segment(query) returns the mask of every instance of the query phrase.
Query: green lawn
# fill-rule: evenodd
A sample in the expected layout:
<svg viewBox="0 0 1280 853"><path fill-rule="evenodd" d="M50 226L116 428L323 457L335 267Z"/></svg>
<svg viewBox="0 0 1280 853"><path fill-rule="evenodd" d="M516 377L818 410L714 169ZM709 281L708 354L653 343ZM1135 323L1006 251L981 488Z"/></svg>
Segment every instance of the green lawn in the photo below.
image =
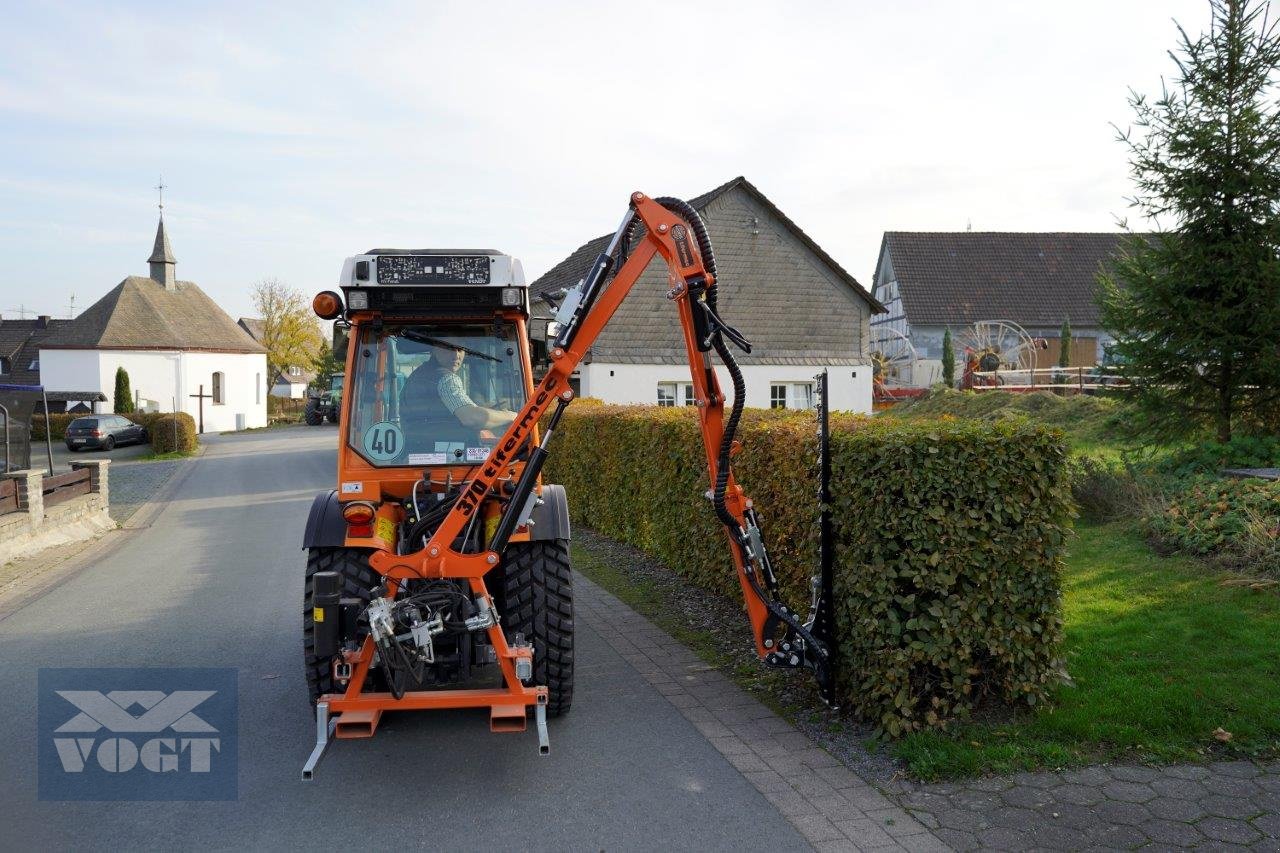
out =
<svg viewBox="0 0 1280 853"><path fill-rule="evenodd" d="M1220 586L1220 577L1190 559L1157 557L1128 526L1081 525L1070 550L1064 582L1065 650L1074 685L1060 688L1051 709L1003 723L971 723L948 734L922 733L909 736L891 746L916 775L930 779L1040 767L1055 767L1113 758L1159 761L1203 760L1210 755L1280 755L1280 595ZM1213 736L1218 727L1232 734L1227 744Z"/></svg>

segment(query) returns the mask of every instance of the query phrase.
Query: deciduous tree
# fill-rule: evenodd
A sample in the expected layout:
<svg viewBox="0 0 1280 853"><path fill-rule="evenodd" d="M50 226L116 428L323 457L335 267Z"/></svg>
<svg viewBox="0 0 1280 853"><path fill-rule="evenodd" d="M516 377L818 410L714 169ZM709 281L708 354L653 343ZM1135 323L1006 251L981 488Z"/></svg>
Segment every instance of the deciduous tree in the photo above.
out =
<svg viewBox="0 0 1280 853"><path fill-rule="evenodd" d="M254 285L252 295L253 304L262 324L262 344L267 350L268 374L272 378L291 367L307 367L313 363L323 342L320 326L305 295L274 278L267 278Z"/></svg>

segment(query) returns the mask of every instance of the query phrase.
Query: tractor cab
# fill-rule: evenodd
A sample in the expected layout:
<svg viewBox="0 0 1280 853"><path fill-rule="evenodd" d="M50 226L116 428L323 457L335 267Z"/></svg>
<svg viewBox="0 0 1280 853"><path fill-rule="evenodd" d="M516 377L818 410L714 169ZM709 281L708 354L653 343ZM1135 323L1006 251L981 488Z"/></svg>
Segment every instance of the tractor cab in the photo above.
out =
<svg viewBox="0 0 1280 853"><path fill-rule="evenodd" d="M340 456L341 500L380 498L383 492L401 496L419 479L463 480L467 469L482 462L524 404L533 386L528 344L528 295L523 269L518 259L492 250L409 250L375 249L345 260L339 284L341 295L328 291L316 296L316 313L339 321L334 353L346 361L346 378L340 406L343 449Z"/></svg>

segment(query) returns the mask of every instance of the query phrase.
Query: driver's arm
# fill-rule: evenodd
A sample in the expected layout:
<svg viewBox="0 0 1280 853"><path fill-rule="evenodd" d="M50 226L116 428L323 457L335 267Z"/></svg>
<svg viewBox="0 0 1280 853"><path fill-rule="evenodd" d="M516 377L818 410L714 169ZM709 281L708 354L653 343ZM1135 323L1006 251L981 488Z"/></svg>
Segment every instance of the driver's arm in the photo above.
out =
<svg viewBox="0 0 1280 853"><path fill-rule="evenodd" d="M437 389L438 395L445 406L458 420L462 425L472 429L485 429L495 427L505 427L514 419L515 413L498 409L487 408L476 404L466 392L458 375L451 372L441 377Z"/></svg>

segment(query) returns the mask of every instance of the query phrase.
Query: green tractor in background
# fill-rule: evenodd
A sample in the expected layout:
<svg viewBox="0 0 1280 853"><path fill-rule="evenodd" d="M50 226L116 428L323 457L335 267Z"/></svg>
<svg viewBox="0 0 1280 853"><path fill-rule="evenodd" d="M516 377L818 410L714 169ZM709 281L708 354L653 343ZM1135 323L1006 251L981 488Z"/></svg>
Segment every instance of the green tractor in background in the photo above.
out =
<svg viewBox="0 0 1280 853"><path fill-rule="evenodd" d="M329 380L329 388L323 391L313 388L308 388L308 397L304 412L305 421L308 425L317 426L327 422L334 424L338 423L344 379L344 373L332 374Z"/></svg>

